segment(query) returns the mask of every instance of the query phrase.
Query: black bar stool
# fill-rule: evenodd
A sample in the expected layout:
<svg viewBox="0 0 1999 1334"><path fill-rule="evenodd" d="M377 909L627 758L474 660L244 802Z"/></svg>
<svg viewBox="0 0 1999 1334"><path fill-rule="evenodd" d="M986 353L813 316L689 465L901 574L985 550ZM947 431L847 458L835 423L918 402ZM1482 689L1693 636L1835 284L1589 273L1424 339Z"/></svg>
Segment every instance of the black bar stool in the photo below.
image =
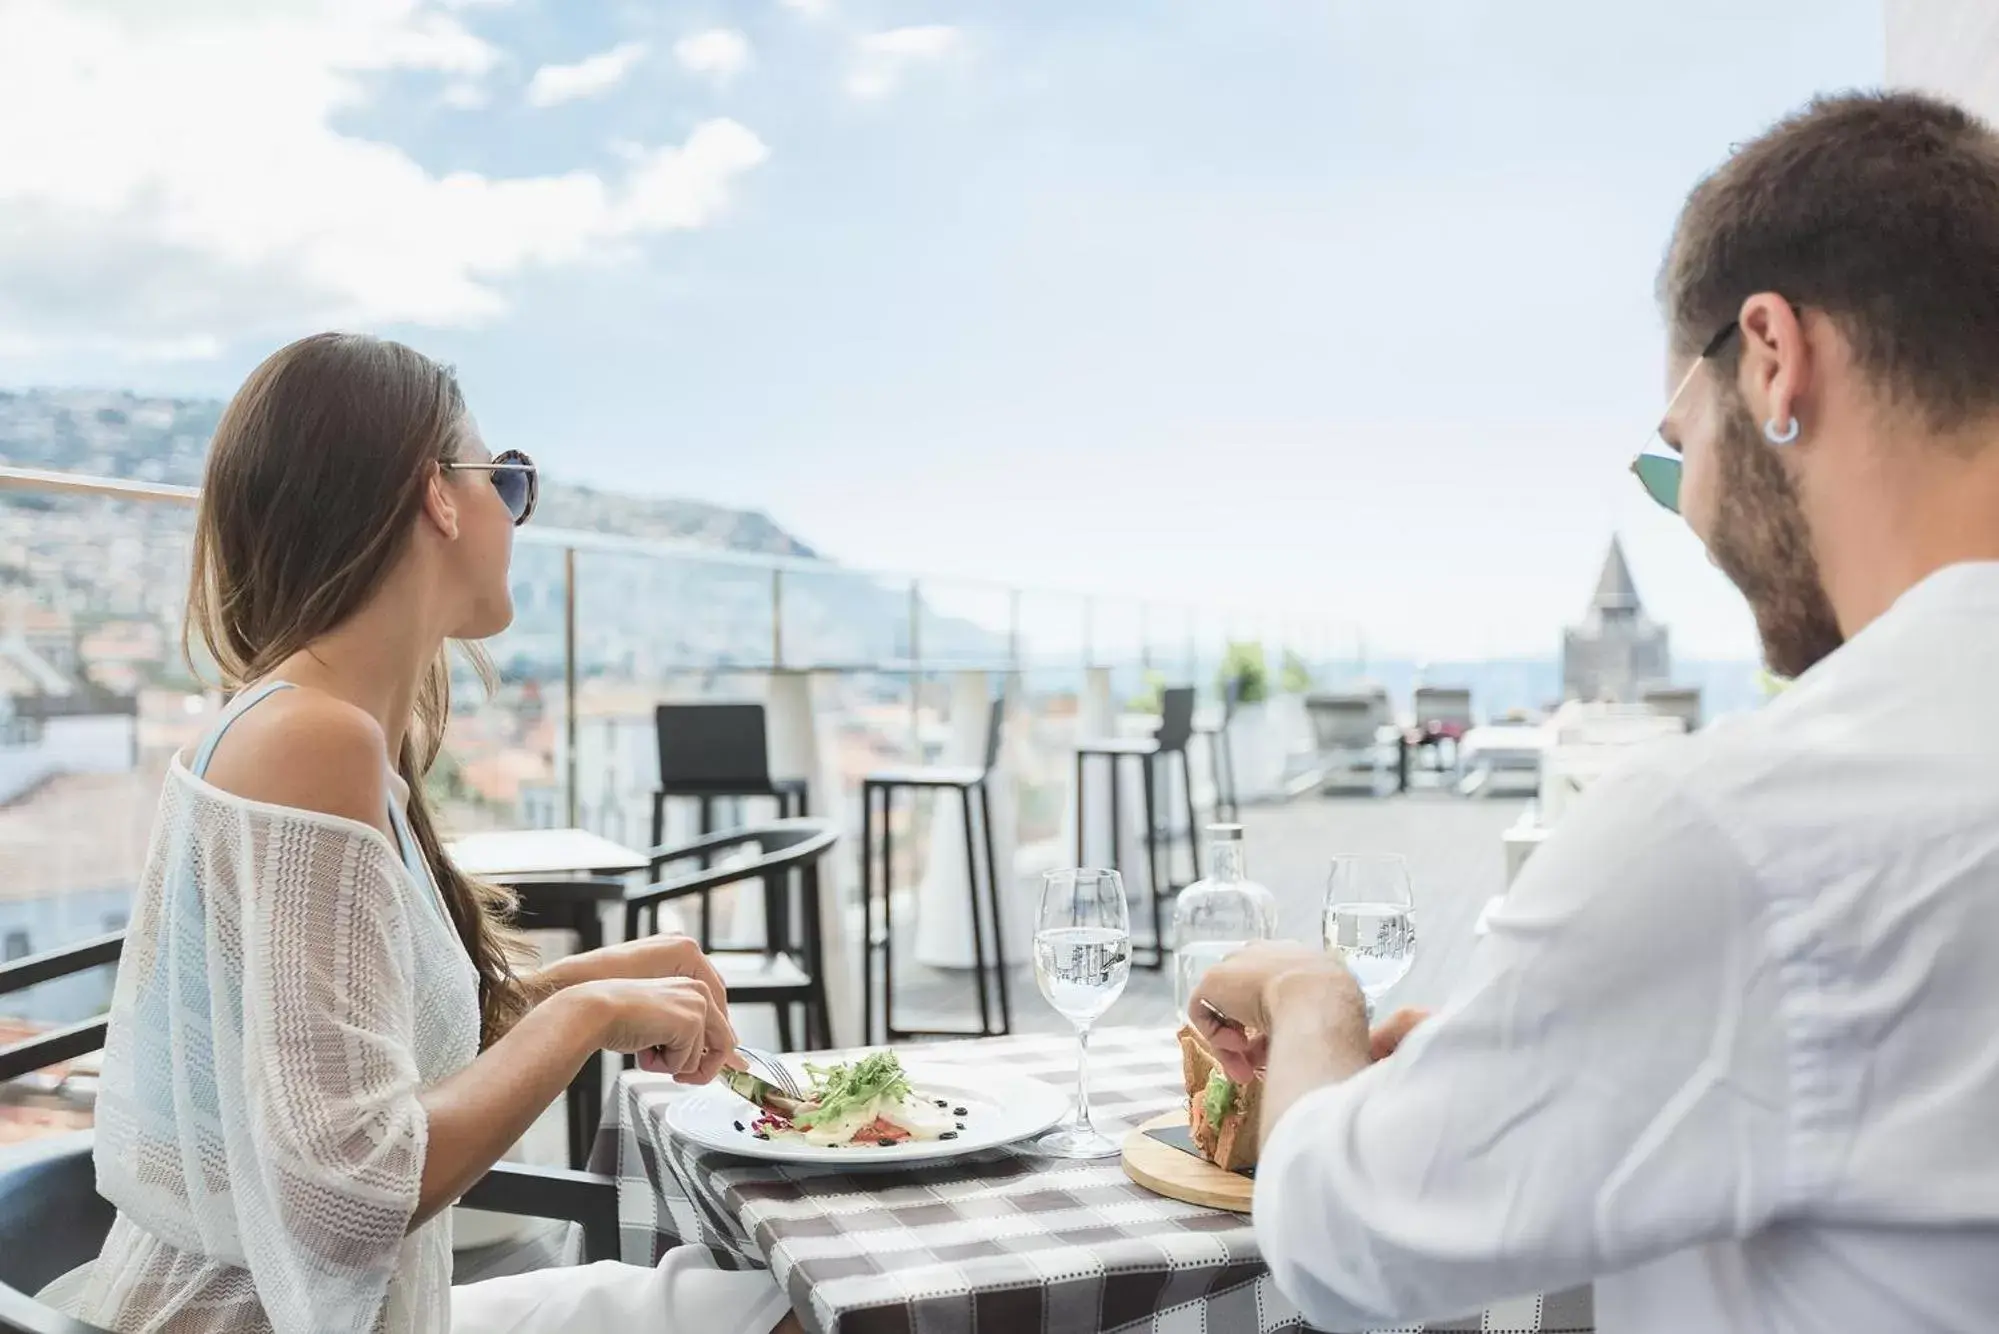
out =
<svg viewBox="0 0 1999 1334"><path fill-rule="evenodd" d="M1176 687L1161 692L1161 723L1152 738L1091 740L1078 745L1076 759L1076 861L1083 862L1085 845L1087 760L1105 758L1110 776L1111 860L1114 869L1123 870L1122 826L1119 761L1138 758L1143 776L1146 829L1145 848L1150 883L1153 938L1150 960L1140 957L1140 946L1133 946L1133 965L1155 971L1162 969L1165 957L1163 900L1185 886L1170 881L1174 831L1162 826L1156 809L1160 759L1178 755L1182 773L1187 819L1186 839L1193 868L1192 880L1201 876L1198 837L1199 823L1194 809L1189 744L1193 734L1194 688Z"/></svg>
<svg viewBox="0 0 1999 1334"><path fill-rule="evenodd" d="M714 810L717 799L773 798L777 803L779 819L808 816L807 781L802 778L774 778L770 775L765 710L759 703L728 704L662 704L655 709L660 785L653 797L649 847L659 848L664 842L665 806L668 798L693 798L699 802L699 836L716 833ZM777 915L784 897L766 883L766 918L774 948L787 949L789 924ZM700 896L698 937L704 951L713 946L710 897L705 892Z"/></svg>
<svg viewBox="0 0 1999 1334"><path fill-rule="evenodd" d="M1010 1033L1011 1017L991 821L988 781L997 765L1006 704L1003 696L992 703L983 768L931 766L873 772L863 782L862 896L863 900L863 1040L874 1042L873 967L874 830L876 795L880 794L882 878L882 1011L884 1042L910 1037L997 1036ZM898 1028L893 1021L892 814L894 792L903 789L957 790L962 806L980 1027L975 1030ZM978 887L980 859L974 842L974 793L980 817L986 897L992 928L992 971L999 1019L995 1027L992 1015L994 999L988 992L988 963Z"/></svg>

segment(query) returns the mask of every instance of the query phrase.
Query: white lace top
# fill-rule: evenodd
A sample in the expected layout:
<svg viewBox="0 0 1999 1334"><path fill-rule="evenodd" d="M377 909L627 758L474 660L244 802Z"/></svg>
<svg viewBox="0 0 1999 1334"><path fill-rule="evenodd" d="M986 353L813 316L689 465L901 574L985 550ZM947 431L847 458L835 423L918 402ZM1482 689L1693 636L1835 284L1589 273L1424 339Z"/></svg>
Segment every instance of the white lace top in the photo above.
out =
<svg viewBox="0 0 1999 1334"><path fill-rule="evenodd" d="M428 1134L418 1091L461 1069L478 1054L477 977L409 836L398 799L389 816L407 857L376 829L339 818L246 801L201 780L213 737L187 768L177 758L169 772L116 983L97 1109L96 1185L119 1212L74 1313L119 1332L446 1330L452 1255L448 1210L411 1231ZM277 687L275 683L240 697L222 726Z"/></svg>

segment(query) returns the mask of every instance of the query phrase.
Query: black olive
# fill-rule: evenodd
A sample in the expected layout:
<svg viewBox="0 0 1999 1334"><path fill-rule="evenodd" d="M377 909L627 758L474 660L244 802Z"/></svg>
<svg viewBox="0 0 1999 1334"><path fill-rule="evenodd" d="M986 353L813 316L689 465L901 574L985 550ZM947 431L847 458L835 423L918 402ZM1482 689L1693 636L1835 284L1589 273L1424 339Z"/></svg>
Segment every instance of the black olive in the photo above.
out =
<svg viewBox="0 0 1999 1334"><path fill-rule="evenodd" d="M885 1138L879 1141L879 1147L892 1147L896 1141Z"/></svg>
<svg viewBox="0 0 1999 1334"><path fill-rule="evenodd" d="M968 1109L961 1106L953 1109L953 1116L962 1117L968 1115Z"/></svg>
<svg viewBox="0 0 1999 1334"><path fill-rule="evenodd" d="M957 1131L951 1131L943 1132L938 1136L942 1140L948 1140L957 1138Z"/></svg>
<svg viewBox="0 0 1999 1334"><path fill-rule="evenodd" d="M955 1129L962 1132L966 1127L965 1122L956 1122Z"/></svg>
<svg viewBox="0 0 1999 1334"><path fill-rule="evenodd" d="M946 1100L940 1099L934 1100L934 1105L939 1108L944 1108L948 1105Z"/></svg>
<svg viewBox="0 0 1999 1334"><path fill-rule="evenodd" d="M733 1122L734 1129L739 1132L744 1130L744 1125L740 1120Z"/></svg>

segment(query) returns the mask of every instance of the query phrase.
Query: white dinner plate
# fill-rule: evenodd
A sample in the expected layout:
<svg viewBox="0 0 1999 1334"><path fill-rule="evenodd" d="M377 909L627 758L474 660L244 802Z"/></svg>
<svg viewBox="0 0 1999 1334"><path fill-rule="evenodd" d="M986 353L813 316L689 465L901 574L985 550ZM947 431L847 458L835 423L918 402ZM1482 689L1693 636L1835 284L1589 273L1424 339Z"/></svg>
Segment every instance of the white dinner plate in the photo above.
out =
<svg viewBox="0 0 1999 1334"><path fill-rule="evenodd" d="M757 1139L749 1129L759 1112L750 1102L719 1082L673 1100L666 1109L666 1126L676 1138L744 1157L792 1163L824 1164L859 1170L947 1160L1033 1137L1054 1126L1070 1111L1070 1095L1038 1080L1008 1074L913 1062L905 1068L916 1095L947 1100L952 1110L965 1107L964 1130L951 1140L911 1141L887 1146L821 1147L795 1141Z"/></svg>

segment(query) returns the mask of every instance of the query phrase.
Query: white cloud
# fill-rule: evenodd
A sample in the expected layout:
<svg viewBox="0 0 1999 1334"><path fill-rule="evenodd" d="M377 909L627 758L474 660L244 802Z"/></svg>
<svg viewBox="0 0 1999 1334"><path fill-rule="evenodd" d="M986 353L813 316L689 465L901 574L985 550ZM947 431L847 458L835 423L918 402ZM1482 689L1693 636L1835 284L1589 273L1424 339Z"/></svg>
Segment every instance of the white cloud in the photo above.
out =
<svg viewBox="0 0 1999 1334"><path fill-rule="evenodd" d="M781 7L808 19L820 19L830 14L832 10L830 0L780 0Z"/></svg>
<svg viewBox="0 0 1999 1334"><path fill-rule="evenodd" d="M708 120L679 143L639 147L608 172L583 167L518 178L429 169L392 144L348 128L383 73L437 77L445 90L491 70L499 54L426 0L278 0L244 6L79 5L69 0L8 0L0 5L0 348L122 348L137 356L205 355L235 339L291 332L309 325L476 325L505 312L505 281L531 268L614 262L645 236L711 224L726 207L736 181L768 155L757 135L731 120Z"/></svg>
<svg viewBox="0 0 1999 1334"><path fill-rule="evenodd" d="M546 107L574 100L599 96L621 83L647 52L646 44L634 41L624 43L571 64L541 66L532 76L526 94L528 103L537 107Z"/></svg>
<svg viewBox="0 0 1999 1334"><path fill-rule="evenodd" d="M922 25L898 28L865 35L855 42L854 59L845 83L849 95L862 100L878 100L893 95L912 66L937 62L957 52L963 45L962 31L949 25Z"/></svg>
<svg viewBox="0 0 1999 1334"><path fill-rule="evenodd" d="M709 76L719 83L725 83L748 67L752 58L750 44L742 32L730 29L714 29L684 36L675 43L673 53L678 63L690 72Z"/></svg>
<svg viewBox="0 0 1999 1334"><path fill-rule="evenodd" d="M481 83L470 78L447 83L438 97L443 106L458 110L475 110L487 106L491 100L489 90Z"/></svg>

